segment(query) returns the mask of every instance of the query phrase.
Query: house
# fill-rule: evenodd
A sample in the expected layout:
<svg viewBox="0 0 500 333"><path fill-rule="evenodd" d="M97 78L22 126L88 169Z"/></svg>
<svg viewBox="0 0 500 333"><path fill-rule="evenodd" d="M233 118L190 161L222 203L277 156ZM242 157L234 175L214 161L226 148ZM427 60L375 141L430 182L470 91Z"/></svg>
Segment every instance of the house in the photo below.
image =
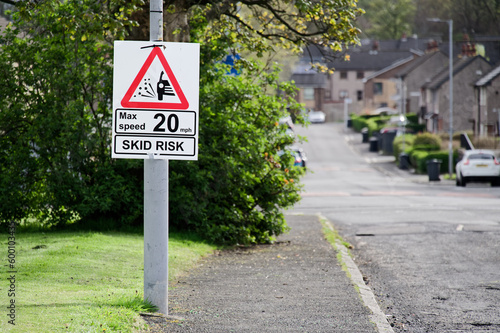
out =
<svg viewBox="0 0 500 333"><path fill-rule="evenodd" d="M378 71L370 75L363 80L364 86L364 110L373 110L382 107L391 107L396 109L400 103L400 98L397 97L399 92L398 82L395 78L395 73L402 69L414 60L414 56L410 56L410 57L397 61L393 64Z"/></svg>
<svg viewBox="0 0 500 333"><path fill-rule="evenodd" d="M474 85L476 97L478 96L476 103L477 103L477 133L481 136L497 134L496 135L500 136L500 66L497 66L477 81Z"/></svg>
<svg viewBox="0 0 500 333"><path fill-rule="evenodd" d="M416 38L403 38L399 40L379 41L364 40L361 45L348 50L346 54L330 55L326 61L324 54L324 50L320 50L316 47L310 47L305 51L302 59L296 66L291 78L300 90L296 98L299 103L303 103L309 109L321 110L326 113L328 121L337 121L343 118L344 101L349 101L349 112L360 113L365 110L365 94L364 79L383 69L396 64L400 61L421 55L424 53L413 48L425 48L427 42ZM334 70L333 74L318 73L311 69L310 62L318 62ZM382 104L387 102L379 102Z"/></svg>
<svg viewBox="0 0 500 333"><path fill-rule="evenodd" d="M306 109L317 110L324 110L325 95L325 91L328 91L327 86L327 81L328 75L324 73L318 73L316 70L312 69L310 63L302 61L297 64L292 75L292 79L299 91L296 97L297 101L304 104Z"/></svg>
<svg viewBox="0 0 500 333"><path fill-rule="evenodd" d="M399 87L403 87L403 91L405 103L405 112L410 113L420 114L423 120L424 115L426 114L421 112L420 97L420 90L423 84L430 81L431 78L435 76L435 74L446 68L449 63L448 56L438 49L434 49L422 56L414 59L395 74L395 78L399 81Z"/></svg>
<svg viewBox="0 0 500 333"><path fill-rule="evenodd" d="M452 75L453 82L452 129L454 131L476 130L477 116L477 107L476 98L472 88L484 74L490 71L492 66L486 59L480 56L467 57L463 56L455 61L453 66ZM421 87L421 102L426 114L425 118L427 122L427 130L431 132L448 131L450 127L449 90L449 68L445 68Z"/></svg>

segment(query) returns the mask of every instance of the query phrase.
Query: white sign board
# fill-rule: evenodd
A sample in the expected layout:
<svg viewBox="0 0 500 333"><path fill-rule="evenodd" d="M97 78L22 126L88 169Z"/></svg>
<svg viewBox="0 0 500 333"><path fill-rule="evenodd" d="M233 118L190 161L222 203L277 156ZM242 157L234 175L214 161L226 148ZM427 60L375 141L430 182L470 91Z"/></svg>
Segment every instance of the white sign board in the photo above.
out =
<svg viewBox="0 0 500 333"><path fill-rule="evenodd" d="M114 46L113 105L112 142L112 157L116 158L197 160L198 153L199 101L199 44L190 43L141 42L135 41L116 41Z"/></svg>

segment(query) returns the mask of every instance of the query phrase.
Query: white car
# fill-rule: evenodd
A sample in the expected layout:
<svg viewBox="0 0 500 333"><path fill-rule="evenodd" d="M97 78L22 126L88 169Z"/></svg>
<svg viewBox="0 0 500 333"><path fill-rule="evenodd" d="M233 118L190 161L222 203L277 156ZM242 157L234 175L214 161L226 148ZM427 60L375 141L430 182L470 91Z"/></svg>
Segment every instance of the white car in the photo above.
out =
<svg viewBox="0 0 500 333"><path fill-rule="evenodd" d="M461 160L456 165L456 186L466 186L467 183L472 181L479 182L491 182L491 186L500 186L500 165L493 151L489 150L467 150Z"/></svg>
<svg viewBox="0 0 500 333"><path fill-rule="evenodd" d="M308 118L311 123L324 123L326 119L325 113L321 111L310 111L308 115Z"/></svg>
<svg viewBox="0 0 500 333"><path fill-rule="evenodd" d="M368 113L371 115L396 115L400 112L399 111L393 108L387 107L383 107L379 108Z"/></svg>

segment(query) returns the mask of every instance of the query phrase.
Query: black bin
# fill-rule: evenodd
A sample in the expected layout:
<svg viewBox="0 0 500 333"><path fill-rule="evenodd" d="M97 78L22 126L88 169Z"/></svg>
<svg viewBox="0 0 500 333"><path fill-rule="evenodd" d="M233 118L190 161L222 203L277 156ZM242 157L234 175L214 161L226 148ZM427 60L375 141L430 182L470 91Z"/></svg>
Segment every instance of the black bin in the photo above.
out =
<svg viewBox="0 0 500 333"><path fill-rule="evenodd" d="M393 152L393 143L395 138L397 134L397 130L395 129L391 129L384 131L382 134L382 151L386 154L392 154Z"/></svg>
<svg viewBox="0 0 500 333"><path fill-rule="evenodd" d="M363 128L361 131L362 137L362 143L368 143L369 141L369 130L367 128Z"/></svg>
<svg viewBox="0 0 500 333"><path fill-rule="evenodd" d="M406 153L401 153L399 156L399 168L403 170L408 170L410 167L410 162L409 155Z"/></svg>
<svg viewBox="0 0 500 333"><path fill-rule="evenodd" d="M379 139L376 137L371 137L369 140L369 151L372 152L378 152Z"/></svg>
<svg viewBox="0 0 500 333"><path fill-rule="evenodd" d="M430 181L440 181L440 176L439 178L440 170L440 166L442 162L442 161L437 159L427 160L427 169L429 180Z"/></svg>

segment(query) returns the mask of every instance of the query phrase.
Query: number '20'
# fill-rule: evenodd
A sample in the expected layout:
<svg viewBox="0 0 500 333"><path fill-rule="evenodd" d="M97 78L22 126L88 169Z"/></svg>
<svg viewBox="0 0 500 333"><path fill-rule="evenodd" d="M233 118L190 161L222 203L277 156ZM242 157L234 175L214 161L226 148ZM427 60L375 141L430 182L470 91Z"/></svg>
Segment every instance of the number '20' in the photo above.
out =
<svg viewBox="0 0 500 333"><path fill-rule="evenodd" d="M160 119L158 123L154 128L154 131L159 132L165 132L166 130L164 126L166 122L166 124L167 128L169 132L175 132L178 130L179 126L179 119L177 115L175 114L170 114L167 118L164 114L158 113L159 114L155 114L154 119Z"/></svg>

